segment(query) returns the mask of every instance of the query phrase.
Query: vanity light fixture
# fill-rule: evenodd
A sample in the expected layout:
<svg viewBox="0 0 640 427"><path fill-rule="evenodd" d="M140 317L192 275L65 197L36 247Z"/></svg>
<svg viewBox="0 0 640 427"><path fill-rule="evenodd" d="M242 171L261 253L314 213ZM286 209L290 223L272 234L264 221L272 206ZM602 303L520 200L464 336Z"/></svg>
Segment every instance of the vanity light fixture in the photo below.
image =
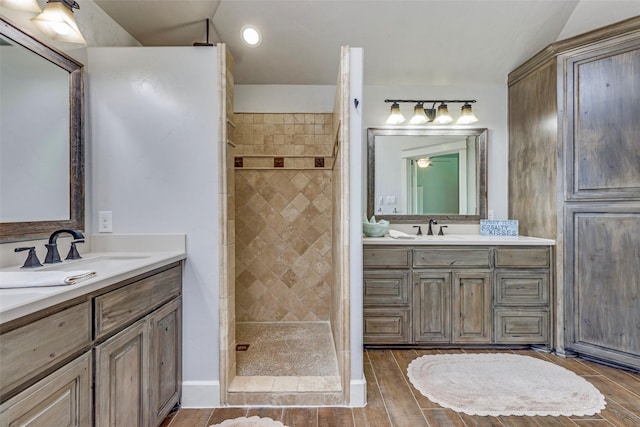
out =
<svg viewBox="0 0 640 427"><path fill-rule="evenodd" d="M386 123L393 125L403 123L405 119L400 110L400 103L415 103L414 114L408 123L412 125L420 125L429 122L436 124L447 124L452 122L453 118L449 112L447 104L452 103L462 103L461 115L455 124L470 124L479 120L473 112L471 104L476 102L476 100L413 100L391 99L386 99L384 103L392 103L391 111ZM432 103L432 108L424 108L424 104L428 104Z"/></svg>
<svg viewBox="0 0 640 427"><path fill-rule="evenodd" d="M85 44L87 43L78 27L73 13L73 9L79 9L78 3L73 0L48 0L43 12L31 20L36 24L36 26L53 40L65 42Z"/></svg>
<svg viewBox="0 0 640 427"><path fill-rule="evenodd" d="M399 105L397 102L394 102L391 107L391 111L389 116L386 122L388 124L398 124L402 123L406 120L403 114L401 113Z"/></svg>
<svg viewBox="0 0 640 427"><path fill-rule="evenodd" d="M251 47L256 47L260 44L262 40L260 32L254 27L250 25L245 25L241 31L241 36L244 43Z"/></svg>
<svg viewBox="0 0 640 427"><path fill-rule="evenodd" d="M418 125L423 124L428 122L429 120L425 112L424 106L422 103L418 103L414 108L414 114L408 123Z"/></svg>
<svg viewBox="0 0 640 427"><path fill-rule="evenodd" d="M438 106L436 116L433 121L434 123L439 124L447 124L452 122L453 121L453 117L449 113L447 105L443 102Z"/></svg>
<svg viewBox="0 0 640 427"><path fill-rule="evenodd" d="M459 124L469 124L474 123L478 121L478 119L473 112L472 109L471 105L469 103L465 103L461 108L461 114L456 123Z"/></svg>
<svg viewBox="0 0 640 427"><path fill-rule="evenodd" d="M26 12L37 13L41 13L42 11L36 0L0 0L0 6L5 7L9 9L12 9Z"/></svg>

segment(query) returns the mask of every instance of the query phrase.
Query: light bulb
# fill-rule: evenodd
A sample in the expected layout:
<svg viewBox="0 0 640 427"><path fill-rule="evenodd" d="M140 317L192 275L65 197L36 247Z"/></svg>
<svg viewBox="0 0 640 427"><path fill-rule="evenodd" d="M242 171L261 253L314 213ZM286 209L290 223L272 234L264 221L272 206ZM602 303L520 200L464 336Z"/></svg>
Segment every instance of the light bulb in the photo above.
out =
<svg viewBox="0 0 640 427"><path fill-rule="evenodd" d="M474 123L478 121L478 119L475 115L472 110L472 106L468 103L466 103L462 106L461 111L461 115L458 119L456 123L459 124L469 124Z"/></svg>
<svg viewBox="0 0 640 427"><path fill-rule="evenodd" d="M391 107L391 111L389 116L386 122L388 124L398 124L402 123L406 120L402 113L401 114L400 108L398 103L394 102Z"/></svg>

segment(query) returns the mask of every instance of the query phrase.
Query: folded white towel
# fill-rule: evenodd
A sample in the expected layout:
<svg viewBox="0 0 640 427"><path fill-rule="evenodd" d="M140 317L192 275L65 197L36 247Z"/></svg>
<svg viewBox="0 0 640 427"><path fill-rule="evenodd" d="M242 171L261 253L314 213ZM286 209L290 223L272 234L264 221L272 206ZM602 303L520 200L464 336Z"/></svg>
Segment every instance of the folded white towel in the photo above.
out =
<svg viewBox="0 0 640 427"><path fill-rule="evenodd" d="M84 270L80 271L28 271L6 272L0 272L0 289L41 287L54 286L73 285L96 275L95 271Z"/></svg>
<svg viewBox="0 0 640 427"><path fill-rule="evenodd" d="M415 239L415 237L406 233L400 231L394 230L389 230L388 234L389 234L390 237L397 239Z"/></svg>

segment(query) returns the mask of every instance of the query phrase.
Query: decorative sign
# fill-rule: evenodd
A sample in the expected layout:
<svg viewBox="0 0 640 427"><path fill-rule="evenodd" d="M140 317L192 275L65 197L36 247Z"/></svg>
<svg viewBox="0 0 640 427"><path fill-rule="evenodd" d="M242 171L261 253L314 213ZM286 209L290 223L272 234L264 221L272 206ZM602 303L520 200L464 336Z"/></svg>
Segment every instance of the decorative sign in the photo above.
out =
<svg viewBox="0 0 640 427"><path fill-rule="evenodd" d="M518 220L480 220L480 235L489 236L499 236L518 237Z"/></svg>

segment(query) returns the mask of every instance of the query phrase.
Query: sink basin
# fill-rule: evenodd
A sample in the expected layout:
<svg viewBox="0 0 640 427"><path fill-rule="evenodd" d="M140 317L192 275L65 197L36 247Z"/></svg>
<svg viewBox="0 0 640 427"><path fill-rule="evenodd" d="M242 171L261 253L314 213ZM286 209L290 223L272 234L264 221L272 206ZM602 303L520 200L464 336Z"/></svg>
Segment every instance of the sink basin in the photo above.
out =
<svg viewBox="0 0 640 427"><path fill-rule="evenodd" d="M437 235L431 236L424 235L420 236L416 236L416 239L421 240L427 240L446 241L450 241L465 240L465 236L459 235L449 235L441 236Z"/></svg>
<svg viewBox="0 0 640 427"><path fill-rule="evenodd" d="M108 272L115 269L118 269L129 264L148 258L147 256L133 256L120 255L116 256L99 256L88 258L84 258L77 260L65 261L61 263L49 264L34 270L35 271L68 271L89 270L99 272Z"/></svg>

